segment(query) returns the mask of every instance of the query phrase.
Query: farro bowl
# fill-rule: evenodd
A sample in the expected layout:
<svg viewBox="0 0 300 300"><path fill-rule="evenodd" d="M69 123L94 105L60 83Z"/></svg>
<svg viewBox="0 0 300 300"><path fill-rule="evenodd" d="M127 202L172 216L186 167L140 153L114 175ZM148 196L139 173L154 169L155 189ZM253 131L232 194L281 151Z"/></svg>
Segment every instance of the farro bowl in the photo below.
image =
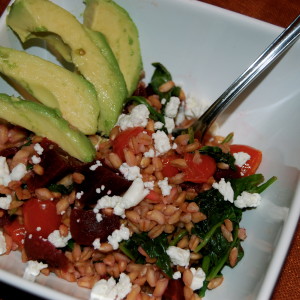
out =
<svg viewBox="0 0 300 300"><path fill-rule="evenodd" d="M49 185L36 188L33 183L33 193L40 199L53 203L60 217L59 228L54 227L48 232L43 232L44 228L36 228L44 238L56 228L63 237L68 237L69 227L73 226L71 244L56 247L64 249L64 258L54 252L57 257L54 262L48 260L48 264L32 282L32 275L23 278L27 263L21 264L29 257L36 257L40 240L29 234L25 241L28 251L12 251L7 255L0 255L0 280L48 299L89 299L93 285L101 279L121 276L125 292L130 287L129 278L133 285L127 299L139 299L133 296L140 293L140 299L160 299L162 292L172 277L181 276L181 285L177 286L179 295L188 299L200 299L192 293L202 289L197 282L193 282L194 273L199 266L209 270L206 283L210 290L205 293L205 299L266 299L270 296L298 220L300 208L299 181L299 149L297 113L300 108L299 98L300 46L298 42L266 76L241 95L239 103L227 110L219 120L212 137L206 139L205 145L211 147L218 146L225 153L248 152L240 149L235 151L233 144L249 145L262 151L263 159L257 172L263 174L266 180L275 175L279 180L262 193L261 204L255 209L245 211L238 227L231 217L224 218L217 227L226 242L240 241L228 249L227 264L220 277L220 269L210 269L204 261L207 235L196 234L205 229L196 225L204 222L209 212L202 197L199 201L197 194L218 190L222 178L236 177L226 170L230 169L230 161L213 161L221 171L216 176L215 169L195 179L193 172L193 164L205 161L204 145L192 140L189 134L170 140L171 144L168 154L152 157L152 150L163 153L163 140L156 148L153 136L155 121L150 121L134 129L133 137L127 145L122 138L126 129L120 126L113 129L109 140L98 145L97 159L86 167L77 166L58 183L76 187L72 191L49 189ZM183 0L127 0L117 2L127 10L138 27L145 75L136 96L145 96L153 107L159 110L162 103L146 88L155 69L161 68L156 62L161 62L171 74L175 85L181 87L185 94L179 93L175 95L182 103L195 97L200 106L215 99L258 55L282 29L277 27L195 1ZM82 204L88 198L85 181L93 182L94 175L103 165L107 165L108 178L117 177L110 188L103 184L93 183L93 193L101 197L118 188L117 194L129 193L130 199L141 193L140 201L130 206L101 202ZM31 136L32 144L22 148L10 161L10 169L19 162L17 156L25 155L35 174L40 175L47 167L39 162L39 145L52 156L56 154L49 142L36 136ZM17 184L10 187L21 201L14 201L14 212L25 219L31 194ZM22 50L22 45L5 23L6 12L0 22L0 44L4 46ZM2 145L8 135L13 146L24 144L29 132L1 124ZM89 214L93 214L92 223L108 222L100 241L83 228L87 225L79 220L86 219L89 223ZM68 10L81 21L84 5L81 0L69 1L53 1ZM57 63L56 58L40 45L28 47L26 51ZM5 80L0 79L0 93L18 94ZM178 247L190 255L188 263L179 258ZM133 113L133 105L141 100L134 97L127 107L127 113ZM222 143L229 132L234 132L234 138L227 143ZM7 248L17 249L17 244L7 238ZM119 240L112 237L112 232L120 227ZM141 167L134 173L129 172L128 165ZM127 191L133 180L135 187L131 194ZM139 172L146 183L141 189ZM27 245L33 240L38 244L36 248ZM168 91L173 85L169 83L163 87ZM210 156L207 169L212 169ZM149 238L157 242L149 246ZM164 260L166 252L171 259ZM146 188L149 194L142 195ZM238 261L244 251L244 258Z"/></svg>

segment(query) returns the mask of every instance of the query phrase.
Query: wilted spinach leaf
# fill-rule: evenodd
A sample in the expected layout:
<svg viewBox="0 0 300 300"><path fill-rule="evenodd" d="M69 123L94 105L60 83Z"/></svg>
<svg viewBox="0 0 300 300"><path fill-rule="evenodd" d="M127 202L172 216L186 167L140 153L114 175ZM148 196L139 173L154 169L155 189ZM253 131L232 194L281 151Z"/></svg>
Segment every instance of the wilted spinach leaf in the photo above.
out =
<svg viewBox="0 0 300 300"><path fill-rule="evenodd" d="M146 252L150 258L156 258L156 265L165 273L166 273L171 279L173 275L173 271L171 266L171 262L170 258L166 252L169 245L167 238L167 234L164 233L154 239L148 237L147 233L136 234L136 232L130 239L121 243L120 248L123 252L125 254L137 263L145 264L145 258L138 251L138 247L141 246Z"/></svg>
<svg viewBox="0 0 300 300"><path fill-rule="evenodd" d="M49 190L53 192L57 192L62 194L63 195L67 195L71 193L73 189L74 188L72 184L66 187L65 185L59 184L50 184L48 187Z"/></svg>

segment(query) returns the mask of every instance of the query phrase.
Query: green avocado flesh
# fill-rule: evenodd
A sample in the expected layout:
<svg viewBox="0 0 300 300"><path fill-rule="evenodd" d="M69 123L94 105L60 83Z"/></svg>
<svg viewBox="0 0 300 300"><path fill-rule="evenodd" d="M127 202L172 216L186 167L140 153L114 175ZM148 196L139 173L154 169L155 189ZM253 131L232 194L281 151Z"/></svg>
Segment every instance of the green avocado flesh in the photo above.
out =
<svg viewBox="0 0 300 300"><path fill-rule="evenodd" d="M79 75L71 72L57 65L22 51L6 48L0 46L0 72L15 81L25 89L31 95L44 104L50 107L59 109L63 117L73 126L88 135L95 134L97 130L99 111L99 104L97 100L96 92L92 84Z"/></svg>
<svg viewBox="0 0 300 300"><path fill-rule="evenodd" d="M84 13L84 25L93 30L103 33L107 40L118 62L125 79L129 95L131 95L135 90L139 81L143 67L142 62L139 40L138 32L137 28L127 12L127 11L111 0L86 0L86 7Z"/></svg>
<svg viewBox="0 0 300 300"><path fill-rule="evenodd" d="M23 43L32 38L43 38L48 33L52 36L54 34L61 38L60 47L55 47L58 52L65 43L70 50L70 56L73 63L77 69L86 79L92 83L95 88L100 108L100 115L98 121L98 131L108 134L116 122L122 110L124 102L128 94L124 78L117 64L112 64L113 59L107 59L107 56L114 55L110 48L105 49L105 56L102 50L93 42L85 28L72 14L62 8L47 0L16 0L11 7L7 19L7 23L16 33ZM66 53L61 53L62 57L66 57ZM102 46L103 47L107 41L103 41Z"/></svg>
<svg viewBox="0 0 300 300"><path fill-rule="evenodd" d="M64 150L72 156L84 162L89 162L93 160L95 156L95 148L87 137L79 131L71 128L66 120L62 118L57 111L42 104L11 97L4 94L0 94L0 117L12 124L23 127L33 132L37 135L48 138L50 140L56 143Z"/></svg>

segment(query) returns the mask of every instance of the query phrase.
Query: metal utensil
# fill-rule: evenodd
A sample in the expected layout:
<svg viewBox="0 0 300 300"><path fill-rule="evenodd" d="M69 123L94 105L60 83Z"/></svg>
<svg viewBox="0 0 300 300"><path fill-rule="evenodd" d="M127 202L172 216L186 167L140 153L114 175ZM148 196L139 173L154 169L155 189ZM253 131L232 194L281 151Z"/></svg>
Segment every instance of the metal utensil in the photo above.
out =
<svg viewBox="0 0 300 300"><path fill-rule="evenodd" d="M242 73L206 111L202 114L198 120L194 122L191 126L199 139L202 140L205 134L215 120L238 96L252 82L265 70L269 67L288 49L295 43L300 34L300 14L265 50L250 66L247 70ZM178 135L187 128L177 128L173 130L173 135Z"/></svg>

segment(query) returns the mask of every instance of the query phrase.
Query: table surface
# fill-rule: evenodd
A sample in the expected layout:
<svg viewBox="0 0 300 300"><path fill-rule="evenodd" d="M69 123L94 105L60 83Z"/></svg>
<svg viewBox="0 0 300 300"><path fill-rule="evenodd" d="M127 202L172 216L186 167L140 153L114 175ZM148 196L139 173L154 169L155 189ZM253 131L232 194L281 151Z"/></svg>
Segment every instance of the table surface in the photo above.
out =
<svg viewBox="0 0 300 300"><path fill-rule="evenodd" d="M201 1L252 17L261 20L283 27L288 26L300 13L300 0L239 0L203 0ZM296 300L300 299L300 255L300 225L299 222L289 251L283 267L272 296L272 300ZM4 284L0 283L0 300L16 299L21 298L28 298L34 300L41 299L27 294L14 288L9 287ZM0 0L0 16L9 1L10 0ZM8 291L3 294L3 290ZM5 295L10 295L9 298Z"/></svg>

